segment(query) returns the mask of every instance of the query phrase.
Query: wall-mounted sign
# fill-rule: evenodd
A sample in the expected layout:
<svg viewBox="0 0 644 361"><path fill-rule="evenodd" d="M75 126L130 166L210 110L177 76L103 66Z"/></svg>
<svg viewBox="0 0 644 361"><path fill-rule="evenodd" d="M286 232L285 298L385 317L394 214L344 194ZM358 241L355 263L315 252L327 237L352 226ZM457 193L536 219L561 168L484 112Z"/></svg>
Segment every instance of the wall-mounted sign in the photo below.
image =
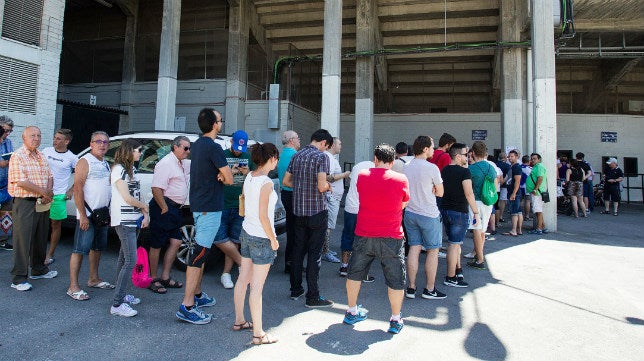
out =
<svg viewBox="0 0 644 361"><path fill-rule="evenodd" d="M486 130L472 130L472 140L478 140L482 141L487 140L488 131Z"/></svg>
<svg viewBox="0 0 644 361"><path fill-rule="evenodd" d="M601 132L601 142L609 142L616 143L617 141L617 132Z"/></svg>
<svg viewBox="0 0 644 361"><path fill-rule="evenodd" d="M97 100L97 96L95 95L90 95L90 97L89 101L90 105L96 105Z"/></svg>

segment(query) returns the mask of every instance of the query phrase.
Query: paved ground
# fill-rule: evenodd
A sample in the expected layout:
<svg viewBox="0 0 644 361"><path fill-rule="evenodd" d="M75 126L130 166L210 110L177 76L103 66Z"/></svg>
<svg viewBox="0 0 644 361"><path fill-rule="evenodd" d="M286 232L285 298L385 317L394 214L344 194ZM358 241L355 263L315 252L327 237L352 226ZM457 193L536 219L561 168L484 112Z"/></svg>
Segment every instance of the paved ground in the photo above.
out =
<svg viewBox="0 0 644 361"><path fill-rule="evenodd" d="M278 344L255 347L249 346L251 334L230 331L233 320L232 291L223 289L219 282L220 265L204 277L204 289L219 300L210 310L216 317L210 325L196 326L180 322L173 316L182 298L182 290L171 290L167 295L158 295L146 290L133 290L144 301L137 308L140 315L129 319L109 315L112 291L87 289L92 299L85 302L74 301L65 295L68 281L68 266L71 238L68 234L57 252L57 259L52 268L60 272L54 280L34 280L31 292L18 292L10 288L11 252L0 251L0 297L3 311L0 317L0 360L71 360L75 359L116 360L162 360L166 359L225 360L327 359L380 360L423 358L451 360L642 360L644 353L644 207L626 205L618 218L593 212L589 219L559 218L559 232L542 236L497 237L486 244L488 271L465 269L470 289L439 288L449 295L446 300L406 300L403 309L406 324L401 334L394 336L386 332L389 314L384 283L379 267L373 270L377 282L363 286L359 301L370 310L369 319L352 327L341 323L346 302L343 279L337 276L337 265L324 262L320 282L323 295L336 301L335 308L312 310L305 308L303 300L293 301L288 298L288 277L282 273L283 255L281 251L264 290L264 320L266 329L281 339ZM118 245L114 245L103 257L101 276L113 282ZM445 275L445 261L440 260L439 279ZM87 263L82 268L81 280L87 281ZM184 273L175 271L174 275L183 281Z"/></svg>

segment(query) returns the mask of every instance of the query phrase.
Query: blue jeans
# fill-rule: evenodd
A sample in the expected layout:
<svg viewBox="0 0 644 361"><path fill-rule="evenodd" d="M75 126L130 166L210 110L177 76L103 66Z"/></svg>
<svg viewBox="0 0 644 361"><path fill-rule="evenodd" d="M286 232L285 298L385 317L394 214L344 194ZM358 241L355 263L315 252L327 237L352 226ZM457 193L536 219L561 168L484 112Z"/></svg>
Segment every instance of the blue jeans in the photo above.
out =
<svg viewBox="0 0 644 361"><path fill-rule="evenodd" d="M355 231L357 220L357 214L350 213L344 210L344 223L343 230L341 238L341 250L348 252L352 251L355 237Z"/></svg>
<svg viewBox="0 0 644 361"><path fill-rule="evenodd" d="M442 212L443 222L447 231L448 237L448 243L453 244L462 244L466 233L469 226L469 217L468 213L459 212L451 210L443 210Z"/></svg>
<svg viewBox="0 0 644 361"><path fill-rule="evenodd" d="M87 255L89 254L90 250L99 251L105 251L107 244L109 226L96 227L90 220L88 229L84 231L80 229L80 221L77 221L74 237L73 249L72 253Z"/></svg>
<svg viewBox="0 0 644 361"><path fill-rule="evenodd" d="M113 303L116 305L121 305L126 294L127 287L132 283L131 279L132 271L137 261L137 242L136 227L127 227L119 225L114 228L121 242L121 246L117 263L117 273L116 284Z"/></svg>

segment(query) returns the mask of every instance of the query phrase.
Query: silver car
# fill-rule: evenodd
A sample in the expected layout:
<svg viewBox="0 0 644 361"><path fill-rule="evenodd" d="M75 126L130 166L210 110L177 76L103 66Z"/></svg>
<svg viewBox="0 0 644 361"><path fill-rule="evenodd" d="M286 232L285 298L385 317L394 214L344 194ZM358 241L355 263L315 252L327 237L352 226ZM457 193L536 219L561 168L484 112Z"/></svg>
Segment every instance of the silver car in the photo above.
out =
<svg viewBox="0 0 644 361"><path fill-rule="evenodd" d="M138 174L141 185L141 195L146 203L152 199L151 184L155 165L165 156L171 152L171 143L174 138L181 135L187 136L192 143L198 139L200 134L159 131L127 133L116 136L110 137L110 143L105 158L112 165L116 150L124 139L135 139L143 145L142 154L138 166ZM185 269L187 254L195 245L194 236L195 232L192 215L188 208L183 208L182 245L178 252L175 264L178 268ZM274 222L277 235L284 233L286 217L284 207L279 199L275 209ZM76 207L73 199L67 202L68 225L75 225L76 219ZM231 136L220 134L215 141L225 149L229 149L231 145ZM273 179L275 191L280 195L279 182L275 171L268 175ZM90 147L79 153L79 158L89 153ZM250 139L248 145L252 145L257 142ZM214 255L215 251L210 253Z"/></svg>

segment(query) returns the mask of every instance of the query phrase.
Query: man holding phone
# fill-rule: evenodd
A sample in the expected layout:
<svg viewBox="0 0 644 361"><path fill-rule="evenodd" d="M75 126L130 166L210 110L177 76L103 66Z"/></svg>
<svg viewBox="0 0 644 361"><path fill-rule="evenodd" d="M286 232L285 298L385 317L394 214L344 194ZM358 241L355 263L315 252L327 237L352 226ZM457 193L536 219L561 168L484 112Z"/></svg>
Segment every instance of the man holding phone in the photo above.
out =
<svg viewBox="0 0 644 361"><path fill-rule="evenodd" d="M241 262L241 257L238 248L240 242L239 238L243 219L239 214L239 197L242 192L243 184L246 176L248 172L255 169L255 165L250 162L250 155L247 151L248 136L246 132L242 130L238 130L232 134L232 142L230 148L223 151L233 175L233 185L224 185L224 209L222 213L221 225L213 243L224 252L225 256L224 268L220 280L225 289L232 289L234 286L230 272L235 262L239 266Z"/></svg>

